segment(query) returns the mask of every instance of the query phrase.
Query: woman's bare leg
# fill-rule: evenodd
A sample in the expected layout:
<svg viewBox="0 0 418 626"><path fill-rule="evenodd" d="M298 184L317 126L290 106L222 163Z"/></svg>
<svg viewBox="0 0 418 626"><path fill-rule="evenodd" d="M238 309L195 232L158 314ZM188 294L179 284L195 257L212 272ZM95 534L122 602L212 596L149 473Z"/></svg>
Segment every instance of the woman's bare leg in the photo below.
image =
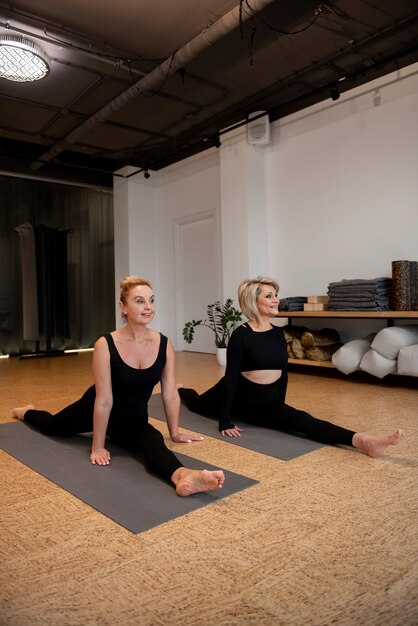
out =
<svg viewBox="0 0 418 626"><path fill-rule="evenodd" d="M175 486L177 495L182 496L186 496L198 493L211 491L222 488L225 478L223 470L215 470L211 471L207 470L194 470L180 466L173 474L171 479Z"/></svg>
<svg viewBox="0 0 418 626"><path fill-rule="evenodd" d="M354 447L361 450L371 457L378 457L383 455L387 447L391 445L397 445L405 435L404 430L398 429L396 432L390 435L371 435L361 432L355 433L352 439L353 448Z"/></svg>

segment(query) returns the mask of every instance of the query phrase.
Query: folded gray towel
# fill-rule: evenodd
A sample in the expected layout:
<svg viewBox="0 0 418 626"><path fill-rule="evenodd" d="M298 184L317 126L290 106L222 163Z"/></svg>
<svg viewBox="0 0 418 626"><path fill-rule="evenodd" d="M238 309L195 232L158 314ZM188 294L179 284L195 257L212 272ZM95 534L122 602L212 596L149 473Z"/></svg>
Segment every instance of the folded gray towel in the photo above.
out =
<svg viewBox="0 0 418 626"><path fill-rule="evenodd" d="M346 302L330 303L329 308L330 310L347 311L386 311L390 310L389 304L384 303L374 304L376 303L364 304L365 303L360 304L354 303L348 299Z"/></svg>
<svg viewBox="0 0 418 626"><path fill-rule="evenodd" d="M392 283L392 279L387 277L379 277L381 278L369 279L344 279L340 281L334 282L329 283L329 287L340 286L366 286L371 287L384 286L388 286Z"/></svg>
<svg viewBox="0 0 418 626"><path fill-rule="evenodd" d="M303 311L303 304L307 302L307 297L301 296L296 297L289 297L280 299L279 311Z"/></svg>

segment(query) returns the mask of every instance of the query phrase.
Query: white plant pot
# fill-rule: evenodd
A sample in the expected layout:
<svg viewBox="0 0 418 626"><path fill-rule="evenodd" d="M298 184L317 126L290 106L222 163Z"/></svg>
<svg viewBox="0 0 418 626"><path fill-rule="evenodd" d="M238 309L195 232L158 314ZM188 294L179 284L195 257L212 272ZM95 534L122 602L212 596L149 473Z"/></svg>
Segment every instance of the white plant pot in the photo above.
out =
<svg viewBox="0 0 418 626"><path fill-rule="evenodd" d="M216 355L218 364L221 366L225 367L226 365L226 355L227 349L225 348L217 348Z"/></svg>

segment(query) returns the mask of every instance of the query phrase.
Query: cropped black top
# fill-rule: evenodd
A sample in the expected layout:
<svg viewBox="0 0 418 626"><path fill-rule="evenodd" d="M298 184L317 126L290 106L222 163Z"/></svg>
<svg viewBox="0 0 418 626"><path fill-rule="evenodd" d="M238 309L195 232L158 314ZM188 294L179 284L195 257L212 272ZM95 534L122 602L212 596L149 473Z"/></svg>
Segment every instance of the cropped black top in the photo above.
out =
<svg viewBox="0 0 418 626"><path fill-rule="evenodd" d="M227 362L224 380L224 394L219 425L220 430L234 427L230 420L232 403L241 373L258 370L282 370L282 375L277 382L280 398L284 403L287 384L287 344L282 329L276 326L267 331L259 332L254 331L249 324L245 323L237 328L232 334L227 349Z"/></svg>

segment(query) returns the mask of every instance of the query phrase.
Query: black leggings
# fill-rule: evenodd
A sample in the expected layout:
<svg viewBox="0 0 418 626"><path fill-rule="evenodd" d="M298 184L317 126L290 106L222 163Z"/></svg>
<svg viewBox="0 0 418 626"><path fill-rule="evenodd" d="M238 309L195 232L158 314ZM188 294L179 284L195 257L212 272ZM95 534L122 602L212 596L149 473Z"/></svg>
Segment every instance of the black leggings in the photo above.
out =
<svg viewBox="0 0 418 626"><path fill-rule="evenodd" d="M108 431L110 439L118 445L133 452L142 454L146 464L153 473L169 481L173 473L182 465L175 455L166 447L162 434L149 423L147 417L142 420L131 429L117 427L117 416L111 416ZM25 413L24 420L45 435L61 437L70 436L80 433L93 432L93 416L95 397L95 387L91 386L81 398L54 415L46 411L34 410L29 410Z"/></svg>
<svg viewBox="0 0 418 626"><path fill-rule="evenodd" d="M277 382L267 385L255 383L240 375L239 383L232 404L232 417L251 424L277 430L302 434L315 441L327 444L336 444L352 446L352 439L355 432L351 431L327 421L317 419L306 412L285 404L280 397ZM189 410L205 416L219 418L222 404L222 398L224 391L224 381L222 378L217 384L202 394L191 395L191 401L187 402Z"/></svg>

